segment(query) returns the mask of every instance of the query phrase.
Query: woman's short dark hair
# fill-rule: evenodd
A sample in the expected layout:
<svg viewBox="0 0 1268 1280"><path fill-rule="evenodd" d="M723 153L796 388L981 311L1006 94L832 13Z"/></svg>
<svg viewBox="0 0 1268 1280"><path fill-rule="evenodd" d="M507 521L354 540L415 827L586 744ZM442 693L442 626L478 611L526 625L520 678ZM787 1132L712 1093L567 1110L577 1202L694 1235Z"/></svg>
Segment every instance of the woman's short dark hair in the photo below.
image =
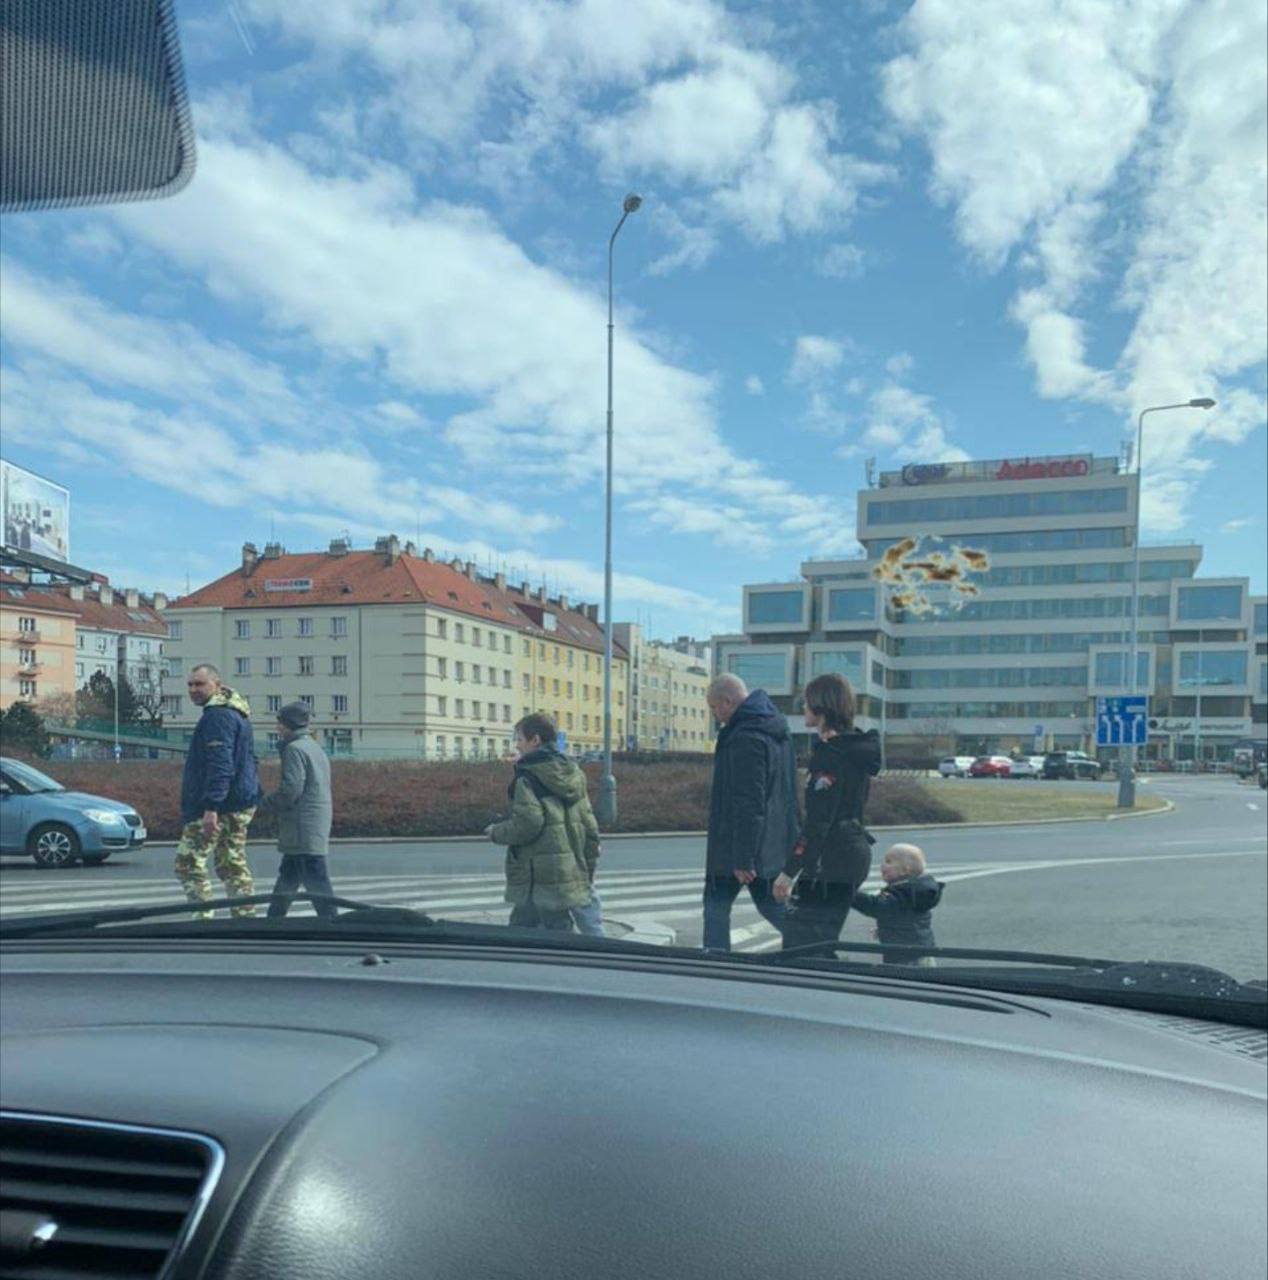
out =
<svg viewBox="0 0 1268 1280"><path fill-rule="evenodd" d="M839 673L827 673L812 680L805 688L805 704L810 711L824 720L829 728L839 732L853 728L856 707L855 696L849 682Z"/></svg>
<svg viewBox="0 0 1268 1280"><path fill-rule="evenodd" d="M548 716L542 713L533 713L521 719L515 726L516 732L526 740L537 737L544 746L554 746L557 740L557 728L553 720Z"/></svg>

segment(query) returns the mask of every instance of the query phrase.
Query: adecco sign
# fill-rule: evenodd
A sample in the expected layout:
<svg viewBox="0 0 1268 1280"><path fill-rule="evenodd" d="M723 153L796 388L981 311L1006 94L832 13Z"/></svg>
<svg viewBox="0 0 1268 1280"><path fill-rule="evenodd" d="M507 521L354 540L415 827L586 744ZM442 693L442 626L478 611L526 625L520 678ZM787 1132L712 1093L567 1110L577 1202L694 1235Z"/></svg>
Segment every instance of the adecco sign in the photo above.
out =
<svg viewBox="0 0 1268 1280"><path fill-rule="evenodd" d="M1082 457L1070 457L1033 461L1028 458L1018 461L1003 461L993 477L997 480L1012 480L1057 478L1088 475L1090 470L1089 460Z"/></svg>
<svg viewBox="0 0 1268 1280"><path fill-rule="evenodd" d="M308 578L291 578L287 579L268 579L264 581L264 591L269 592L283 592L287 593L302 592L309 592L312 588L312 580Z"/></svg>

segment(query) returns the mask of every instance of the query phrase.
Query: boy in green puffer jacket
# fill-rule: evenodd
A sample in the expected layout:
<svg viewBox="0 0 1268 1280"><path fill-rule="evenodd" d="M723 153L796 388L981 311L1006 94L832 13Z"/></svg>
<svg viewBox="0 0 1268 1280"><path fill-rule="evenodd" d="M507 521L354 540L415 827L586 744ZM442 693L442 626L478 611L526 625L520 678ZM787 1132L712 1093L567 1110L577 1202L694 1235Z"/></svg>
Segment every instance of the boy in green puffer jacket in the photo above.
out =
<svg viewBox="0 0 1268 1280"><path fill-rule="evenodd" d="M515 744L519 755L509 793L513 807L508 818L487 828L485 833L494 843L508 846L505 900L513 904L510 925L568 931L573 927L572 911L592 904L593 881L600 850L600 837L581 769L557 750L557 728L549 717L536 713L521 720L515 728Z"/></svg>

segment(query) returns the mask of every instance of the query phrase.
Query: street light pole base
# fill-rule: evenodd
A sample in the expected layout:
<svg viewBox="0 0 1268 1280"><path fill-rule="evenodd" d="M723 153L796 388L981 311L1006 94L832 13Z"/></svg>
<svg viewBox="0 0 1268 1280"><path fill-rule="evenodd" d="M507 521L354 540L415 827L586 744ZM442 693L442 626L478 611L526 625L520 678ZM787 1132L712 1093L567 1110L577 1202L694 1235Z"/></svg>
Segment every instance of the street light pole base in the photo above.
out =
<svg viewBox="0 0 1268 1280"><path fill-rule="evenodd" d="M1134 767L1128 765L1121 770L1119 781L1117 808L1129 810L1134 809L1136 798L1136 780Z"/></svg>
<svg viewBox="0 0 1268 1280"><path fill-rule="evenodd" d="M617 790L615 777L611 773L607 773L601 778L596 809L596 818L601 828L610 829L614 826L617 820Z"/></svg>

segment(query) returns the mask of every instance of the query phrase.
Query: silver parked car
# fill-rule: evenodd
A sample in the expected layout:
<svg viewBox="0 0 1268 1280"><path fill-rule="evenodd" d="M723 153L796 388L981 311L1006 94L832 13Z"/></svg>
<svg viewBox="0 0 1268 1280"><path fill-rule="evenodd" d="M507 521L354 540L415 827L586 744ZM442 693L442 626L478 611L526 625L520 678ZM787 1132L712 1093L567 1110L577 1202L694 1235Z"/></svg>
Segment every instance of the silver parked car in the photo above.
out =
<svg viewBox="0 0 1268 1280"><path fill-rule="evenodd" d="M1013 760L1009 776L1013 778L1019 778L1037 780L1043 777L1044 756L1029 756Z"/></svg>
<svg viewBox="0 0 1268 1280"><path fill-rule="evenodd" d="M68 866L79 860L87 864L102 864L113 852L141 847L148 836L141 816L129 804L85 793L69 791L39 770L12 758L0 757L0 853L31 855L39 865L52 868Z"/></svg>
<svg viewBox="0 0 1268 1280"><path fill-rule="evenodd" d="M970 768L975 758L971 756L954 756L942 758L938 766L938 772L943 777L967 777Z"/></svg>

